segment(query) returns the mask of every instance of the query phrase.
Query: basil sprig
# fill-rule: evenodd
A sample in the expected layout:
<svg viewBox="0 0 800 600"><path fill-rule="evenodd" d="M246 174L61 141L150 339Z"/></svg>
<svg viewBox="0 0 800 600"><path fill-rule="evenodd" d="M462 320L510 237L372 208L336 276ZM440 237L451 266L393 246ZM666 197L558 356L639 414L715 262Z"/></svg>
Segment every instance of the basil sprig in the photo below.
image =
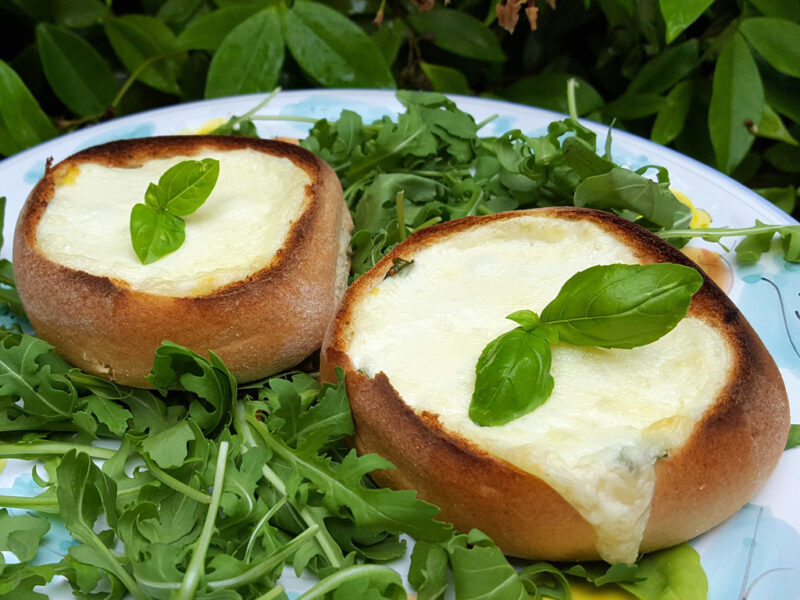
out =
<svg viewBox="0 0 800 600"><path fill-rule="evenodd" d="M162 174L157 185L150 182L145 193L145 202L135 204L131 212L130 227L132 246L142 264L149 264L180 248L185 239L185 224L182 217L193 213L206 201L216 184L219 173L219 160L207 158L202 160L187 160L174 165Z"/></svg>
<svg viewBox="0 0 800 600"><path fill-rule="evenodd" d="M619 264L596 266L574 274L563 286L554 300L545 307L540 316L529 310L518 311L507 316L520 326L493 339L481 353L476 366L476 382L469 410L469 417L479 425L492 426L505 424L535 409L545 402L552 393L554 381L550 371L552 356L550 345L562 341L578 346L593 346L628 349L652 343L673 329L687 313L692 297L703 284L702 276L693 268L675 264L661 263L650 265L629 265Z"/></svg>

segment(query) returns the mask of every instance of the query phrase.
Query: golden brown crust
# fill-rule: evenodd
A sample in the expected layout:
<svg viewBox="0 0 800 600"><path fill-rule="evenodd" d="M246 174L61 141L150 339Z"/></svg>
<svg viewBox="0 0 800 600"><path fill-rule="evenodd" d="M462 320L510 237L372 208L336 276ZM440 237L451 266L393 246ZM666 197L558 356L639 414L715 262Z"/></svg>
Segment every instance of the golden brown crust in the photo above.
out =
<svg viewBox="0 0 800 600"><path fill-rule="evenodd" d="M592 221L630 246L643 263L668 262L697 266L666 242L624 219L599 211L571 208L546 208L453 221L418 232L396 248L349 289L325 338L322 355L322 377L332 379L336 365L345 369L347 388L356 425L355 444L360 452L377 452L393 462L398 470L376 473L378 482L394 487L418 489L421 497L442 507L442 518L453 522L458 529L481 528L509 555L550 560L585 560L598 558L594 529L573 507L541 479L475 447L469 441L444 431L434 416L416 414L404 402L383 372L372 380L355 370L347 354L353 313L364 294L383 279L396 257L411 259L417 250L453 234L497 220L512 219L521 214ZM731 348L734 360L731 380L698 424L689 441L673 454L656 462L656 486L641 551L657 550L692 538L732 515L756 492L773 470L783 450L789 427L788 398L778 369L757 335L728 297L704 275L704 285L694 297L689 312L721 331Z"/></svg>
<svg viewBox="0 0 800 600"><path fill-rule="evenodd" d="M170 340L205 355L210 348L219 355L242 382L259 378L296 364L319 347L325 328L336 306L337 262L346 248L341 248L339 232L352 226L337 176L325 162L298 146L275 141L229 136L174 136L113 142L81 151L48 170L30 194L18 219L14 244L15 279L26 312L37 333L70 362L87 371L130 385L147 385L144 378L152 366L153 352L163 340ZM75 165L90 162L110 166L134 166L154 158L200 154L204 149L229 150L245 148L288 158L307 172L312 182L306 187L307 205L299 219L293 223L281 249L269 265L253 275L200 296L188 297L161 296L129 289L126 283L77 271L52 262L37 249L36 229L59 178Z"/></svg>

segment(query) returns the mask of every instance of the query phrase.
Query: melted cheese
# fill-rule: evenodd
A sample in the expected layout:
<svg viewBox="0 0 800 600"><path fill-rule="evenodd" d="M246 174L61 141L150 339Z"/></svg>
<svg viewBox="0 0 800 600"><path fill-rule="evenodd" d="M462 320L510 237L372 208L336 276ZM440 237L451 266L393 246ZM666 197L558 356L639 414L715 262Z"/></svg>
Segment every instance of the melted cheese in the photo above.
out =
<svg viewBox="0 0 800 600"><path fill-rule="evenodd" d="M550 400L534 411L501 427L481 427L470 420L468 414L478 356L489 341L516 326L504 316L524 308L540 312L573 273L597 264L638 262L630 249L594 224L524 216L459 233L416 253L413 265L380 283L364 296L354 315L348 351L355 367L371 377L383 370L404 400L416 411L437 413L444 428L468 438L480 448L542 478L572 504L597 531L597 550L607 562L634 562L647 520L654 487L654 464L657 458L682 444L727 379L731 361L730 348L716 331L698 319L685 318L674 330L653 344L631 350L574 347L563 343L553 346L552 373L556 383Z"/></svg>
<svg viewBox="0 0 800 600"><path fill-rule="evenodd" d="M305 210L306 186L311 182L308 174L289 160L251 150L215 151L210 150L196 156L179 156L149 161L136 168L114 168L88 163L72 169L59 182L37 229L38 247L50 260L77 270L126 282L131 289L172 296L197 296L242 279L266 267L283 244L291 226ZM184 218L186 238L180 249L148 265L141 264L132 248L129 227L131 210L134 204L142 202L148 183L155 182L170 167L184 159L214 158L220 161L220 174L214 190L204 204L194 213Z"/></svg>

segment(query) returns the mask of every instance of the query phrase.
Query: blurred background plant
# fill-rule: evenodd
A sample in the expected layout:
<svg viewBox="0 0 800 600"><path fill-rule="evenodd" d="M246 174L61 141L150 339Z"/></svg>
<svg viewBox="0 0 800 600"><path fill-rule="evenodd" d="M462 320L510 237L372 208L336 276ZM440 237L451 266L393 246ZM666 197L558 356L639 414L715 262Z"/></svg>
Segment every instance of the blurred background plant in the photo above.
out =
<svg viewBox="0 0 800 600"><path fill-rule="evenodd" d="M0 0L0 155L9 156L52 137L98 121L174 103L283 88L338 87L423 89L500 98L566 113L566 80L577 77L577 110L581 116L647 137L728 173L797 217L800 174L800 4L797 0L562 0L456 0L443 4L428 0L137 0Z"/></svg>

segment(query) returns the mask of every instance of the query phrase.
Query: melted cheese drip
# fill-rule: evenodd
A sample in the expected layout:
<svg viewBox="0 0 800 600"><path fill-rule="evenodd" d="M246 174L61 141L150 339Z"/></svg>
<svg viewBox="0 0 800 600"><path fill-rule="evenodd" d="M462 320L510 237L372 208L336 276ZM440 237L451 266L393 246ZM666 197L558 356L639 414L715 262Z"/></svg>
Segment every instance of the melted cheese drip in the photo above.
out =
<svg viewBox="0 0 800 600"><path fill-rule="evenodd" d="M127 282L131 289L172 296L197 296L242 279L266 267L283 244L291 226L304 211L306 198L305 187L311 182L308 174L289 160L252 150L214 151L210 149L197 156L180 156L149 161L137 168L115 168L89 163L70 169L59 182L37 229L38 247L50 260L74 269ZM220 174L214 190L204 204L194 213L185 217L185 242L178 250L148 265L141 264L132 248L129 227L131 210L134 204L142 202L148 183L155 182L170 167L184 159L214 158L220 161Z"/></svg>
<svg viewBox="0 0 800 600"><path fill-rule="evenodd" d="M732 354L718 332L698 319L687 318L658 342L631 350L574 347L563 343L553 346L552 373L556 382L551 398L540 408L503 426L481 427L470 420L468 414L478 356L489 341L516 326L504 316L525 308L540 312L573 273L597 264L638 262L630 249L594 224L525 216L460 233L419 251L408 268L378 284L363 298L354 315L348 352L356 368L372 377L382 370L403 398L415 411L436 413L445 429L462 435L482 449L540 477L567 499L596 530L598 553L609 562L634 562L647 521L654 487L654 464L657 458L685 442L700 417L727 379Z"/></svg>

